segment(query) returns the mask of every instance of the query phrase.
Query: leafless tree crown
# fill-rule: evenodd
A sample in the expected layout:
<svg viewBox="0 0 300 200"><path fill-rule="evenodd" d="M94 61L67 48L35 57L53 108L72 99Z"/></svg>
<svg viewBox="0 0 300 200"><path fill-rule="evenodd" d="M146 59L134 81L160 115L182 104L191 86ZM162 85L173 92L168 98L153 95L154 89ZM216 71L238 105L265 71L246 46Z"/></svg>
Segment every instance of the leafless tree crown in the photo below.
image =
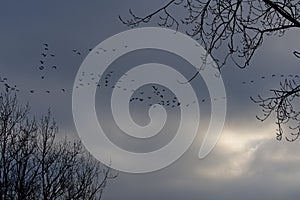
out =
<svg viewBox="0 0 300 200"><path fill-rule="evenodd" d="M220 68L224 66L229 58L239 67L243 68L247 66L256 51L262 43L265 35L283 35L285 31L291 28L300 28L300 2L291 0L278 1L264 0L235 0L231 1L227 0L171 0L165 5L150 14L141 17L134 14L132 10L129 10L131 17L127 19L119 17L122 22L130 27L134 27L143 23L147 23L158 14L160 19L158 23L160 26L174 28L178 30L180 26L184 27L188 35L200 41L201 45L212 55ZM172 7L178 7L184 9L186 14L185 17L178 19L175 13L169 11L175 9ZM215 50L220 48L227 49L226 54L223 59L218 58L221 56L215 56Z"/></svg>
<svg viewBox="0 0 300 200"><path fill-rule="evenodd" d="M275 35L282 36L288 30L295 28L300 28L300 0L199 0L170 0L163 6L145 16L138 16L131 10L129 10L130 17L126 19L122 17L119 17L122 23L130 27L135 27L148 22L157 16L159 17L159 25L165 27L173 28L177 30L182 27L188 35L198 40L217 63L219 69L226 65L229 59L237 66L241 68L248 66L255 53L263 43L265 36ZM295 101L300 95L299 90L300 87L295 80L291 79L280 83L280 88L271 90L272 96L265 98L260 96L251 99L262 108L263 117L258 117L262 122L275 113L276 123L278 126L277 133L277 139L281 141L286 125L289 136L284 137L289 141L294 141L300 136L300 126L299 109L296 108ZM178 17L179 13L174 13L175 8L184 11L184 17ZM300 58L300 52L296 50L293 53L296 58ZM218 49L222 53L217 53Z"/></svg>
<svg viewBox="0 0 300 200"><path fill-rule="evenodd" d="M48 200L71 199L101 199L102 193L108 180L117 177L111 171L109 167L105 167L101 165L90 155L84 151L80 142L76 141L71 141L66 138L62 140L56 140L56 136L58 132L58 128L55 122L51 117L50 112L39 121L29 118L29 106L20 106L15 95L9 92L0 95L0 200L6 200L10 199L17 200L26 200L41 199Z"/></svg>

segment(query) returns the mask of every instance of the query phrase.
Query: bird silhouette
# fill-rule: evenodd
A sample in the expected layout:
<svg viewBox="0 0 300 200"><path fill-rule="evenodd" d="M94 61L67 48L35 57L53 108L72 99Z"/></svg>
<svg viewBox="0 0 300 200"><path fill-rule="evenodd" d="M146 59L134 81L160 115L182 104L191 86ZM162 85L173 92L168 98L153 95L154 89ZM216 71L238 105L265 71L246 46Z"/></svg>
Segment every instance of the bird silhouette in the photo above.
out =
<svg viewBox="0 0 300 200"><path fill-rule="evenodd" d="M98 49L103 51L104 52L108 51L107 50L102 48L98 48Z"/></svg>
<svg viewBox="0 0 300 200"><path fill-rule="evenodd" d="M158 90L158 88L154 86L151 87L156 91Z"/></svg>
<svg viewBox="0 0 300 200"><path fill-rule="evenodd" d="M300 52L296 51L294 51L293 54L298 58L300 58Z"/></svg>

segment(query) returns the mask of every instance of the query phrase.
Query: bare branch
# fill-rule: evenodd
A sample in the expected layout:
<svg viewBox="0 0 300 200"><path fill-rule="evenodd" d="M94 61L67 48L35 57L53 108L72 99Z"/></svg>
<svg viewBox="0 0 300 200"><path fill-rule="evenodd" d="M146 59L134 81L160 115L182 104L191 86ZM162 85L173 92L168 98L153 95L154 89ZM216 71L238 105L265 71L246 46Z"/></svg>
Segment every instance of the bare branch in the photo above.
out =
<svg viewBox="0 0 300 200"><path fill-rule="evenodd" d="M297 105L295 100L300 97L300 86L293 80L284 79L286 80L280 83L280 89L276 89L270 90L273 94L271 97L263 98L259 95L257 100L251 97L252 101L257 104L262 108L263 115L262 117L256 116L260 121L264 121L270 117L274 112L277 126L277 140L281 140L283 135L286 128L290 130L289 135L292 137L285 136L286 140L291 141L295 141L299 137L300 133L300 112L296 106Z"/></svg>
<svg viewBox="0 0 300 200"><path fill-rule="evenodd" d="M58 141L55 140L58 130L55 121L52 119L50 111L38 123L33 119L29 118L29 106L19 106L16 95L9 92L0 95L0 199L12 199L23 200L40 199L49 200L72 199L101 199L103 191L106 186L107 181L116 178L111 169L102 165L90 155L83 150L82 144L78 141L71 141L66 138Z"/></svg>

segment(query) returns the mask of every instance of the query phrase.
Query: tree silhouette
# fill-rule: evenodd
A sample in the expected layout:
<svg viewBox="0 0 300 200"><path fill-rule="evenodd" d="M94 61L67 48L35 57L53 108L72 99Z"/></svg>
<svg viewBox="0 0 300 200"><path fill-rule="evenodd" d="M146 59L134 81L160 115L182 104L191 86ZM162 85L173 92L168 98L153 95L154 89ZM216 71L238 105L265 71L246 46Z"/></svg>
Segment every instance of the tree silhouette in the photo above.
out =
<svg viewBox="0 0 300 200"><path fill-rule="evenodd" d="M131 10L129 10L130 17L126 19L118 16L122 23L130 27L136 27L143 23L147 23L157 16L159 17L158 21L158 26L173 28L177 30L182 27L188 35L198 40L200 43L215 60L220 71L230 59L238 68L244 68L248 66L255 53L263 43L265 37L273 35L281 36L288 30L300 28L300 2L296 0L235 0L231 1L217 0L171 0L156 10L144 16L138 16ZM284 133L284 126L288 129L289 136L284 137L289 141L294 141L300 136L300 111L295 107L296 101L300 94L300 85L292 78L280 83L281 87L270 91L274 94L269 97L264 97L258 96L258 99L251 99L261 107L264 117L257 117L263 121L275 113L276 123L278 125L277 134L277 139L281 140ZM300 58L300 52L296 50L293 53L296 58Z"/></svg>
<svg viewBox="0 0 300 200"><path fill-rule="evenodd" d="M58 128L55 122L51 117L50 112L39 121L29 117L30 109L28 105L25 106L19 105L16 95L9 92L0 94L0 199L18 199L22 200L31 199L58 200L56 199L101 199L102 194L108 180L116 178L116 175L112 173L109 167L105 167L101 165L84 150L80 142L76 141L72 141L67 138L59 141L56 137L58 132Z"/></svg>

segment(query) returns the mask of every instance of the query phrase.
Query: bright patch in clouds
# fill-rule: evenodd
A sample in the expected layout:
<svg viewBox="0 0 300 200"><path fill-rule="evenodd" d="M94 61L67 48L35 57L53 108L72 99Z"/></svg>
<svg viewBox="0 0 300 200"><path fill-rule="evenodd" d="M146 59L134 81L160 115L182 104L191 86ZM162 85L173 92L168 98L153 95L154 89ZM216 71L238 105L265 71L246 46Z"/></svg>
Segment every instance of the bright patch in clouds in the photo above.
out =
<svg viewBox="0 0 300 200"><path fill-rule="evenodd" d="M251 171L250 167L252 162L256 156L257 150L263 146L267 141L271 140L275 140L274 135L272 135L272 131L274 127L269 127L265 126L268 128L258 128L251 130L242 130L238 128L225 128L221 137L218 143L212 153L205 159L201 162L207 162L204 168L197 170L197 173L201 176L208 178L228 179L235 178L246 175Z"/></svg>

